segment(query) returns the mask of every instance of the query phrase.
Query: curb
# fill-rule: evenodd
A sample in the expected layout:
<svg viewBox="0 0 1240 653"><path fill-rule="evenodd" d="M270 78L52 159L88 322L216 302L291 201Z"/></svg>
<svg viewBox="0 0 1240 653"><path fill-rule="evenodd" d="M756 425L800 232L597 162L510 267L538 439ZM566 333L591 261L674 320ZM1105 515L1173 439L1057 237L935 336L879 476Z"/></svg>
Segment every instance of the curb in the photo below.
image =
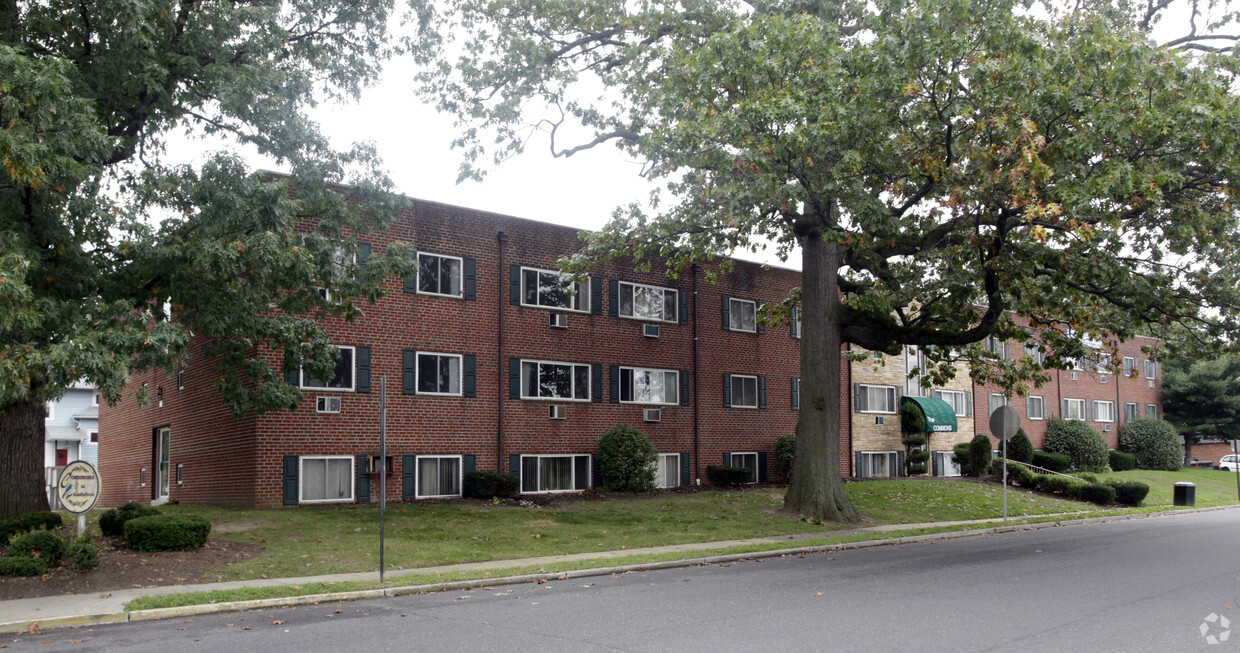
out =
<svg viewBox="0 0 1240 653"><path fill-rule="evenodd" d="M503 577L341 592L237 601L108 613L54 617L35 622L0 622L0 634L39 632L47 629L91 625L158 620L169 618L330 602L382 598L489 587L603 576L635 572L681 568L816 553L851 550L1008 533L1020 531L1069 526L1094 524L1233 509L1238 506L1218 506L1213 507L1009 525L844 543L793 547L763 551L719 555L555 572L544 572Z"/></svg>

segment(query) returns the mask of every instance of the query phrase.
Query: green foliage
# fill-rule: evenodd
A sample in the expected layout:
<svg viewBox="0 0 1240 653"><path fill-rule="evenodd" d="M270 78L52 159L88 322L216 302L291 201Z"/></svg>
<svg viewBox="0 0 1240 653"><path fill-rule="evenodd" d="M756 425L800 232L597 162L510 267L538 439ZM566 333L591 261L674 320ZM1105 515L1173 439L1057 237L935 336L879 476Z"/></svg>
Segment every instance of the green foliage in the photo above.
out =
<svg viewBox="0 0 1240 653"><path fill-rule="evenodd" d="M1130 470L1136 468L1136 455L1116 450L1108 451L1109 465L1112 470L1117 472Z"/></svg>
<svg viewBox="0 0 1240 653"><path fill-rule="evenodd" d="M707 465L707 477L710 482L716 485L741 485L754 482L752 472L749 468L718 465Z"/></svg>
<svg viewBox="0 0 1240 653"><path fill-rule="evenodd" d="M922 410L910 401L901 404L899 414L902 432L908 434L923 434L928 430L926 420Z"/></svg>
<svg viewBox="0 0 1240 653"><path fill-rule="evenodd" d="M1009 460L1029 463L1033 462L1034 449L1032 443L1022 427L1017 432L1007 443L1007 456Z"/></svg>
<svg viewBox="0 0 1240 653"><path fill-rule="evenodd" d="M1183 452L1178 434L1173 426L1165 421L1153 419L1137 419L1126 423L1120 428L1118 436L1120 448L1124 451L1134 455L1137 468L1144 469L1174 471L1179 469L1183 460Z"/></svg>
<svg viewBox="0 0 1240 653"><path fill-rule="evenodd" d="M130 519L124 524L124 538L128 548L141 551L170 551L198 549L206 543L211 527L210 521L200 516L189 514L162 514Z"/></svg>
<svg viewBox="0 0 1240 653"><path fill-rule="evenodd" d="M63 526L63 518L60 513L48 511L39 511L25 514L21 516L18 520L20 527L25 531L29 531L37 529L51 530L59 528Z"/></svg>
<svg viewBox="0 0 1240 653"><path fill-rule="evenodd" d="M10 543L8 551L8 556L28 556L37 557L47 562L48 565L53 565L59 562L65 551L66 547L64 540L54 533L44 530L36 530L15 537Z"/></svg>
<svg viewBox="0 0 1240 653"><path fill-rule="evenodd" d="M10 554L0 558L0 576L37 576L43 574L48 566L46 560L26 555L16 555Z"/></svg>
<svg viewBox="0 0 1240 653"><path fill-rule="evenodd" d="M1075 476L1091 484L1099 482L1098 478L1095 474L1086 472L1087 473L1080 473Z"/></svg>
<svg viewBox="0 0 1240 653"><path fill-rule="evenodd" d="M628 426L620 425L611 428L599 441L599 463L603 489L608 491L639 492L652 492L656 484L656 464L658 460L658 451L642 431Z"/></svg>
<svg viewBox="0 0 1240 653"><path fill-rule="evenodd" d="M975 477L984 475L993 457L992 443L988 434L977 434L967 445L965 456L962 460L961 469L962 475Z"/></svg>
<svg viewBox="0 0 1240 653"><path fill-rule="evenodd" d="M1082 500L1104 506L1114 504L1117 493L1116 488L1107 485L1095 483L1089 483L1081 490L1080 497Z"/></svg>
<svg viewBox="0 0 1240 653"><path fill-rule="evenodd" d="M1067 498L1079 500L1083 497L1084 488L1089 485L1086 481L1073 477L1053 474L1043 474L1036 477L1036 488L1041 491L1062 495Z"/></svg>
<svg viewBox="0 0 1240 653"><path fill-rule="evenodd" d="M968 460L970 443L958 443L953 446L953 454L952 459L954 464L960 468L962 476L968 476L965 470L968 465Z"/></svg>
<svg viewBox="0 0 1240 653"><path fill-rule="evenodd" d="M74 568L80 571L92 569L99 565L97 546L93 539L87 534L83 534L69 544L64 556L72 560Z"/></svg>
<svg viewBox="0 0 1240 653"><path fill-rule="evenodd" d="M1150 489L1149 485L1138 481L1123 481L1111 480L1107 483L1115 489L1115 501L1123 505L1134 506L1139 506L1148 494Z"/></svg>
<svg viewBox="0 0 1240 653"><path fill-rule="evenodd" d="M124 535L124 524L131 519L161 514L159 509L152 506L145 506L136 502L129 502L117 508L105 510L100 516L98 522L101 533L105 536L113 537Z"/></svg>
<svg viewBox="0 0 1240 653"><path fill-rule="evenodd" d="M1042 451L1035 451L1033 456L1032 465L1055 472L1062 473L1068 471L1071 461L1068 455L1064 454L1049 453Z"/></svg>
<svg viewBox="0 0 1240 653"><path fill-rule="evenodd" d="M792 478L795 460L796 441L795 434L785 434L776 439L773 450L774 466L775 473L790 483Z"/></svg>
<svg viewBox="0 0 1240 653"><path fill-rule="evenodd" d="M487 499L495 497L506 498L514 496L519 488L519 478L515 475L489 471L476 471L466 474L463 480L463 496L473 498Z"/></svg>
<svg viewBox="0 0 1240 653"><path fill-rule="evenodd" d="M1180 435L1184 436L1187 448L1205 438L1240 439L1240 356L1226 356L1206 360L1189 362L1179 358L1166 361L1163 368L1162 403L1165 419L1173 424Z"/></svg>
<svg viewBox="0 0 1240 653"><path fill-rule="evenodd" d="M17 519L0 519L0 546L5 546L13 535L23 532Z"/></svg>
<svg viewBox="0 0 1240 653"><path fill-rule="evenodd" d="M1044 441L1044 448L1047 452L1064 454L1069 457L1069 469L1074 471L1107 472L1108 450L1105 441L1100 434L1083 421L1053 418L1049 421Z"/></svg>

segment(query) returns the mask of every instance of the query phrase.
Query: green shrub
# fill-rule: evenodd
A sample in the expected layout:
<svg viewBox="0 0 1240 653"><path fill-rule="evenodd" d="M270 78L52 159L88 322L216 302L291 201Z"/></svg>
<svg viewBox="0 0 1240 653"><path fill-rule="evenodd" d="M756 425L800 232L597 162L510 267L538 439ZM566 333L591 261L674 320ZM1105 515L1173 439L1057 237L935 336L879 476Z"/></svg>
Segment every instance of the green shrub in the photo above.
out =
<svg viewBox="0 0 1240 653"><path fill-rule="evenodd" d="M1008 460L1007 467L1008 483L1011 484L1029 488L1034 487L1036 483L1035 478L1036 474L1031 470L1018 462ZM1003 471L1003 463L1002 459L995 459L988 469L988 475L997 477L1001 479Z"/></svg>
<svg viewBox="0 0 1240 653"><path fill-rule="evenodd" d="M1091 473L1083 473L1077 474L1077 477L1087 482L1088 483L1095 484L1099 482L1097 476Z"/></svg>
<svg viewBox="0 0 1240 653"><path fill-rule="evenodd" d="M907 451L906 458L906 474L910 476L921 475L925 474L928 469L928 462L931 456L929 451L922 449L912 449ZM924 436L922 439L924 445Z"/></svg>
<svg viewBox="0 0 1240 653"><path fill-rule="evenodd" d="M20 516L18 521L22 531L30 531L38 529L53 530L63 526L63 518L59 513L53 512L31 512Z"/></svg>
<svg viewBox="0 0 1240 653"><path fill-rule="evenodd" d="M1044 449L1048 452L1068 455L1070 460L1069 469L1074 471L1107 472L1108 448L1100 434L1083 421L1054 418L1049 421L1044 442Z"/></svg>
<svg viewBox="0 0 1240 653"><path fill-rule="evenodd" d="M156 507L144 506L135 502L129 502L117 508L106 510L101 514L98 523L102 534L111 537L123 535L125 522L135 518L151 516L161 514Z"/></svg>
<svg viewBox="0 0 1240 653"><path fill-rule="evenodd" d="M656 483L656 464L658 460L658 451L642 431L628 426L618 425L610 429L599 441L599 467L603 490L612 491L646 493L654 490Z"/></svg>
<svg viewBox="0 0 1240 653"><path fill-rule="evenodd" d="M736 485L747 484L753 482L752 472L749 468L718 465L707 465L707 477L710 482L717 485Z"/></svg>
<svg viewBox="0 0 1240 653"><path fill-rule="evenodd" d="M775 473L790 484L792 480L795 460L795 434L786 434L781 436L775 441L773 453Z"/></svg>
<svg viewBox="0 0 1240 653"><path fill-rule="evenodd" d="M11 537L23 531L21 529L19 523L16 519L0 519L0 547L6 546Z"/></svg>
<svg viewBox="0 0 1240 653"><path fill-rule="evenodd" d="M1037 475L1037 489L1046 492L1060 494L1067 498L1080 499L1084 488L1088 485L1085 481L1072 477L1054 474Z"/></svg>
<svg viewBox="0 0 1240 653"><path fill-rule="evenodd" d="M1148 494L1150 488L1147 484L1137 481L1112 481L1108 483L1115 489L1115 501L1120 504L1132 506L1139 506L1144 499Z"/></svg>
<svg viewBox="0 0 1240 653"><path fill-rule="evenodd" d="M66 558L72 559L74 568L81 571L92 569L99 565L99 561L97 549L95 542L87 535L83 534L70 543L65 554Z"/></svg>
<svg viewBox="0 0 1240 653"><path fill-rule="evenodd" d="M965 470L968 464L968 459L969 443L958 443L953 446L953 454L952 461L960 470L962 475L966 475Z"/></svg>
<svg viewBox="0 0 1240 653"><path fill-rule="evenodd" d="M902 432L916 434L924 433L928 430L926 421L922 410L911 401L903 403L900 407L899 414Z"/></svg>
<svg viewBox="0 0 1240 653"><path fill-rule="evenodd" d="M1061 454L1054 454L1041 451L1035 451L1033 457L1032 464L1037 467L1060 473L1068 471L1070 463L1070 459L1067 455Z"/></svg>
<svg viewBox="0 0 1240 653"><path fill-rule="evenodd" d="M1179 437L1174 427L1169 422L1153 419L1137 419L1126 423L1120 428L1118 436L1120 450L1136 455L1136 468L1156 470L1175 471L1180 469L1184 456Z"/></svg>
<svg viewBox="0 0 1240 653"><path fill-rule="evenodd" d="M1093 483L1088 483L1081 491L1080 499L1102 506L1110 505L1115 502L1116 494L1116 489L1108 485Z"/></svg>
<svg viewBox="0 0 1240 653"><path fill-rule="evenodd" d="M1109 465L1113 471L1125 471L1134 469L1136 464L1136 458L1134 454L1124 452L1116 450L1111 450L1108 455L1109 457Z"/></svg>
<svg viewBox="0 0 1240 653"><path fill-rule="evenodd" d="M989 436L985 434L978 434L967 444L967 454L961 467L962 475L977 477L985 474L993 456L992 442Z"/></svg>
<svg viewBox="0 0 1240 653"><path fill-rule="evenodd" d="M47 563L42 559L24 555L10 555L0 558L0 576L37 576L43 574L47 567Z"/></svg>
<svg viewBox="0 0 1240 653"><path fill-rule="evenodd" d="M170 551L198 549L205 544L211 528L209 521L201 516L184 514L161 514L145 517L139 517L126 521L124 528L124 536L127 548L142 551Z"/></svg>
<svg viewBox="0 0 1240 653"><path fill-rule="evenodd" d="M1033 463L1034 448L1029 438L1022 428L1007 442L1007 458L1011 460L1027 463Z"/></svg>
<svg viewBox="0 0 1240 653"><path fill-rule="evenodd" d="M11 541L8 551L8 556L25 556L36 557L44 561L49 565L53 565L59 561L65 550L65 542L57 534L44 530L36 530L17 536Z"/></svg>
<svg viewBox="0 0 1240 653"><path fill-rule="evenodd" d="M476 471L465 474L463 481L463 496L473 498L489 499L495 497L506 498L514 496L519 488L519 478L515 475L489 471Z"/></svg>

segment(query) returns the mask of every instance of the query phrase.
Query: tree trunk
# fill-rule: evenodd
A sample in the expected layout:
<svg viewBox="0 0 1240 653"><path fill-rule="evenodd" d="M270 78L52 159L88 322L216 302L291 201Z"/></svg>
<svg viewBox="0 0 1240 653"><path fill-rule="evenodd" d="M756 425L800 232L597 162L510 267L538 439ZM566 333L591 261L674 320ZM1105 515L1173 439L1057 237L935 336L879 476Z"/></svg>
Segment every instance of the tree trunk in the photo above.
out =
<svg viewBox="0 0 1240 653"><path fill-rule="evenodd" d="M1190 436L1184 436L1184 446L1185 452L1182 466L1187 466L1191 465L1193 458L1192 453L1192 449L1194 438Z"/></svg>
<svg viewBox="0 0 1240 653"><path fill-rule="evenodd" d="M837 522L854 522L860 519L846 492L840 473L840 427L842 390L840 381L841 343L840 307L837 286L837 278L840 260L837 245L824 242L817 232L800 239L803 259L802 274L801 403L797 428L793 477L785 499L784 512L814 519Z"/></svg>
<svg viewBox="0 0 1240 653"><path fill-rule="evenodd" d="M14 518L26 513L49 510L49 506L45 490L44 466L45 402L33 399L28 399L0 412L0 519Z"/></svg>

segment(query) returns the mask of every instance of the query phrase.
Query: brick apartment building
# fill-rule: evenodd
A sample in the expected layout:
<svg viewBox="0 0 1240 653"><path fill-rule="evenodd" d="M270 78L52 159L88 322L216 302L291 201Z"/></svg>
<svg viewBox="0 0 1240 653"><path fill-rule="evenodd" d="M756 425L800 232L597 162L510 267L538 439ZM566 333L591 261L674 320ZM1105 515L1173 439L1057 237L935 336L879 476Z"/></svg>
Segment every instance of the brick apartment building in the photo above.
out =
<svg viewBox="0 0 1240 653"><path fill-rule="evenodd" d="M754 320L761 302L781 302L800 281L799 272L737 261L734 270L707 284L701 268L672 279L662 272L638 273L618 262L601 267L575 290L556 273L556 259L581 248L576 229L412 199L387 231L369 236L368 250L381 253L390 242L411 243L419 252L419 279L387 279L387 295L352 323L330 317L324 325L341 351L335 378L323 382L289 370L285 380L303 387L304 399L295 411L232 418L214 387L214 377L196 342L183 372L173 376L158 370L133 375L127 394L145 384L153 401L143 408L130 399L101 409L99 466L105 484L101 505L168 500L241 507L377 500L381 379L387 383L388 500L460 496L462 475L477 469L515 473L525 493L578 491L595 485L597 441L611 427L622 423L643 429L660 452L658 483L665 487L704 483L708 464L749 467L756 482L768 480L768 457L778 436L794 432L797 418L800 343L797 323L763 327ZM841 470L847 476L899 475L901 451L896 396L922 392L905 377L911 353L884 365L853 362L841 366L842 397ZM934 474L951 475L950 445L973 437L973 414L984 415L986 395L962 374L952 386L929 393L958 407L958 429L931 437ZM1113 380L1100 392L1052 391L1056 407L1063 396L1090 400L1103 396L1157 406L1157 392L1114 395L1145 380ZM283 364L278 353L255 351L275 367ZM1041 431L1026 427L1037 446Z"/></svg>

